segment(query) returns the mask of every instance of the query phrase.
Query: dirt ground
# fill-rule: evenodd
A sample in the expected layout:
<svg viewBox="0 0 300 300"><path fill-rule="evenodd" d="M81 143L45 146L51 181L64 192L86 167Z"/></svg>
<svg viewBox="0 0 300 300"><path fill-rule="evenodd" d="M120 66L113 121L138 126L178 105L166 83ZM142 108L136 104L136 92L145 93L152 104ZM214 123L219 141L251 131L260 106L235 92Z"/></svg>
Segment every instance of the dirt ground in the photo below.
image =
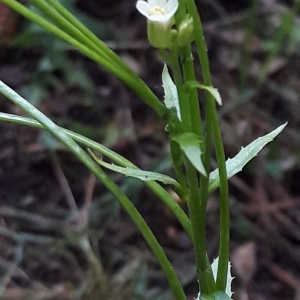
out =
<svg viewBox="0 0 300 300"><path fill-rule="evenodd" d="M235 300L300 300L300 140L299 136L300 114L300 58L300 20L293 1L266 0L241 1L199 0L198 5L205 31L214 84L220 91L224 104L219 110L226 155L231 158L244 146L288 120L288 125L282 134L264 150L239 174L230 180L231 218L231 259L233 267ZM116 199L105 190L81 163L47 132L19 125L0 123L0 300L42 299L173 300L166 279L155 258L131 220L120 207ZM164 173L172 174L168 158L167 134L164 129L165 124L120 81L66 44L20 17L0 3L0 79L20 93L60 125L85 135L113 149L146 170L157 170ZM162 100L161 74L163 63L156 50L150 47L147 41L145 20L136 12L134 0L66 0L60 2L66 5L93 31L126 61ZM147 189L138 181L111 172L112 179L119 184L142 214L165 249L190 300L197 296L196 270L191 243L171 212ZM208 253L211 259L216 257L218 249L218 194L214 193L209 199L207 214ZM5 98L0 97L0 111L20 115L25 114Z"/></svg>

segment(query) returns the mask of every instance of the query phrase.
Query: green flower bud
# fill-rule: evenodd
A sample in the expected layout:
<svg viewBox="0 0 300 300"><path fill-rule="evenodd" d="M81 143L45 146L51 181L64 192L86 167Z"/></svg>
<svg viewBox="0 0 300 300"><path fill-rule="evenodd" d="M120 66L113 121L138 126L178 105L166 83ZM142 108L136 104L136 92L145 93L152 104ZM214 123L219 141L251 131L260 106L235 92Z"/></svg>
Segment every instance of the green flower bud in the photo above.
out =
<svg viewBox="0 0 300 300"><path fill-rule="evenodd" d="M145 1L139 0L136 6L139 12L145 16L148 20L148 24L147 28L149 41L154 47L167 49L171 48L176 37L177 31L172 29L172 27L174 24L174 16L177 10L179 5L178 0L151 0Z"/></svg>
<svg viewBox="0 0 300 300"><path fill-rule="evenodd" d="M163 24L155 22L149 21L148 19L147 27L148 39L152 46L156 48L165 49L170 49L172 46L176 37L177 33L176 29L172 29L173 23L174 25L174 21L172 18L167 24Z"/></svg>
<svg viewBox="0 0 300 300"><path fill-rule="evenodd" d="M194 41L194 22L193 18L188 15L186 15L179 25L178 30L177 41L177 45L178 47L182 47Z"/></svg>

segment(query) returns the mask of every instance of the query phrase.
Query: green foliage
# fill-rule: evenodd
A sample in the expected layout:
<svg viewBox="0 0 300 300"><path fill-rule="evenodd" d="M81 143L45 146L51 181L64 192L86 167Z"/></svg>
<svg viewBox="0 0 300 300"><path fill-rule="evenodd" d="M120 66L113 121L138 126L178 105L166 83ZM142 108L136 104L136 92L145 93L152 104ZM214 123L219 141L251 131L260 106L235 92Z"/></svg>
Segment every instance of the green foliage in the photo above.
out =
<svg viewBox="0 0 300 300"><path fill-rule="evenodd" d="M167 65L165 63L162 74L162 79L165 97L164 98L164 102L167 108L170 110L173 108L175 109L178 119L181 121L181 117L180 106L179 101L177 88L172 79L168 71Z"/></svg>
<svg viewBox="0 0 300 300"><path fill-rule="evenodd" d="M162 182L165 184L173 185L179 187L179 183L174 179L169 176L162 174L154 172L139 170L128 167L124 168L116 165L105 162L101 159L98 159L92 151L89 151L95 161L102 166L115 172L117 172L126 176L133 177L139 179L143 181L157 181Z"/></svg>
<svg viewBox="0 0 300 300"><path fill-rule="evenodd" d="M229 158L226 162L227 178L229 179L236 174L242 170L244 166L260 152L266 144L270 142L279 134L280 134L287 124L287 123L280 126L268 134L262 137L258 138L247 146L241 149L239 153L233 158ZM211 191L215 190L219 185L219 176L218 169L217 169L210 173L210 177L209 190Z"/></svg>
<svg viewBox="0 0 300 300"><path fill-rule="evenodd" d="M200 146L200 141L196 134L192 133L182 133L184 134L177 135L172 138L173 140L174 141L178 143L182 151L186 157L190 162L199 172L205 176L206 176L206 172L205 168L201 159L202 152Z"/></svg>
<svg viewBox="0 0 300 300"><path fill-rule="evenodd" d="M145 221L133 204L124 193L103 170L99 165L114 171L143 180L174 213L190 237L194 247L199 285L202 295L197 299L210 300L229 300L232 293L230 288L232 279L230 274L229 251L229 208L228 179L241 170L265 145L271 141L285 128L285 124L268 134L259 138L244 148L232 159L226 161L216 106L216 102L221 105L222 101L219 92L213 87L201 20L194 0L181 1L175 20L177 25L186 19L187 12L193 22L190 34L195 37L196 49L201 66L204 84L197 83L193 63L191 45L181 45L181 47L171 47L169 55L174 78L174 83L165 65L162 77L165 94L165 106L142 80L111 50L56 0L29 0L35 9L29 9L18 2L11 0L0 0L12 8L43 27L74 47L85 55L101 65L124 82L147 104L161 117L167 121L173 165L178 181L166 175L141 170L121 156L93 141L58 126L34 106L0 81L0 92L37 121L6 115L6 120L46 129L50 132L76 156L116 198L134 222L156 256L165 273L176 300L187 300L183 289L165 253ZM218 260L211 266L208 260L206 249L206 206L209 193L220 186L220 242ZM66 49L66 45L54 40L53 47L39 65L39 72L45 75L58 69L63 64L69 65L68 57L63 53ZM184 196L188 195L189 218L164 189L154 181L175 185ZM81 148L80 143L101 153L117 163L117 165L107 163L99 159L91 152L93 159ZM205 90L205 129L202 125L199 103L195 89ZM211 168L211 147L213 142L219 168L207 175ZM64 75L69 83L79 84L70 66ZM56 87L62 84L62 80L46 76L46 83ZM23 39L28 39L28 46L35 38L29 30ZM89 85L89 81L79 77L85 88ZM44 48L45 41L43 36L40 41ZM141 284L138 289L142 292L145 287ZM69 6L75 3L69 1ZM32 32L38 30L33 27ZM157 10L163 14L163 10ZM22 35L19 39L22 43ZM41 97L41 93L35 93ZM0 117L5 118L4 113Z"/></svg>
<svg viewBox="0 0 300 300"><path fill-rule="evenodd" d="M190 92L191 94L192 89L198 89L203 90L211 94L211 95L219 105L222 105L222 99L220 94L217 89L211 86L207 86L199 83L196 81L189 81L184 84L184 87L187 97L190 97Z"/></svg>

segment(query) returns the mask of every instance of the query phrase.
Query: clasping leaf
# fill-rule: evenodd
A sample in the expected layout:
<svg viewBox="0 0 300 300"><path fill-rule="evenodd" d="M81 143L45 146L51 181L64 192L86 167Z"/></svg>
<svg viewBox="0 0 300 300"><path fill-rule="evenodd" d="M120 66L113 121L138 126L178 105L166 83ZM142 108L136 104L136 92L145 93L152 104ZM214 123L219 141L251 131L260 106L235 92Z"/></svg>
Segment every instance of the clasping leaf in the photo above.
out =
<svg viewBox="0 0 300 300"><path fill-rule="evenodd" d="M178 93L177 88L172 79L168 71L167 65L165 64L163 69L162 76L163 87L165 95L164 102L167 108L170 109L175 108L177 115L178 118L181 122L181 115L179 103Z"/></svg>
<svg viewBox="0 0 300 300"><path fill-rule="evenodd" d="M184 133L177 135L172 138L172 140L178 143L182 151L194 167L202 174L206 176L206 172L205 168L201 159L202 152L200 146L200 141L197 135L194 133L188 132L190 133Z"/></svg>

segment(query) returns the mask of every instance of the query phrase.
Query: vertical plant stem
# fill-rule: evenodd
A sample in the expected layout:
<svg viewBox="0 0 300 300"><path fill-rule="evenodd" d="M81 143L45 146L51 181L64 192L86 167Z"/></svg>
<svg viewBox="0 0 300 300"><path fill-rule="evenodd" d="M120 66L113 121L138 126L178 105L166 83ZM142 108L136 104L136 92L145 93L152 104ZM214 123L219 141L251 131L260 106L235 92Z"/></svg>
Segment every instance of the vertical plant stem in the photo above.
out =
<svg viewBox="0 0 300 300"><path fill-rule="evenodd" d="M177 88L179 101L181 117L182 119L183 130L186 132L190 131L191 126L190 113L190 106L188 102L184 97L183 92L183 84L181 70L180 65L178 59L178 55L177 48L173 48L171 52L171 62L174 78L175 83Z"/></svg>
<svg viewBox="0 0 300 300"><path fill-rule="evenodd" d="M186 98L182 99L183 103L182 106L188 106L189 122L188 131L193 132L198 136L202 142L202 125L197 91L195 88L191 93L189 99ZM180 48L176 49L177 55L178 58L182 67L183 76L184 82L191 81L196 81L193 60L193 56L192 52L191 45L187 45ZM179 8L176 14L176 23L177 29L184 18L185 18L187 13L185 3L181 1Z"/></svg>
<svg viewBox="0 0 300 300"><path fill-rule="evenodd" d="M201 196L198 184L198 177L197 172L190 162L186 158L185 162L187 173L187 180L190 191L190 196L188 202L192 231L193 241L197 266L197 272L200 285L201 293L206 294L211 294L214 290L214 281L209 264L208 263L206 249L206 213L205 206L203 211L204 201L201 201ZM197 91L193 90L189 99L179 97L180 101L180 106L183 112L187 116L181 118L185 132L194 132L202 141L202 131L200 109L198 102ZM193 59L191 50L191 46L186 46L179 50L184 79L185 81L195 81L195 74L193 64ZM177 19L177 27L186 13L186 9L183 1L179 7ZM201 186L202 197L205 201L208 188L208 178L203 176L206 181L206 186L203 190ZM209 149L211 133L206 140Z"/></svg>
<svg viewBox="0 0 300 300"><path fill-rule="evenodd" d="M206 210L203 215L202 202L200 202L200 198L197 173L195 169L188 160L186 162L187 174L188 182L190 190L190 197L188 201L188 206L189 210L192 229L193 242L194 246L197 266L197 272L198 278L200 285L201 293L206 294L211 294L214 290L214 281L213 276L209 267L207 263L206 242L206 229L205 225L206 217Z"/></svg>
<svg viewBox="0 0 300 300"><path fill-rule="evenodd" d="M197 172L190 162L185 158L185 162L187 173L187 180L190 190L188 202L192 231L193 242L194 246L197 265L197 269L199 280L199 282L201 277L201 289L204 293L208 294L213 291L214 286L214 282L207 263L206 246L205 216L206 212L201 214L201 204L199 196L199 190ZM193 127L191 121L191 113L189 100L183 97L182 88L182 81L180 65L179 66L177 52L173 49L171 56L171 61L176 85L178 89L181 113L183 128L185 132L193 132Z"/></svg>
<svg viewBox="0 0 300 300"><path fill-rule="evenodd" d="M215 102L212 96L206 92L206 137L205 144L206 148L204 154L204 163L208 175L210 170L210 147L212 133L214 137L216 154L219 169L220 183L220 238L219 259L219 263L216 284L216 289L224 291L226 286L229 255L229 219L230 221L229 210L228 183L227 180L225 156L217 114ZM198 55L202 69L203 78L205 85L210 86L212 85L209 62L205 40L201 20L194 1L192 0L186 0L188 11L193 18L195 23L195 38ZM201 198L202 210L206 209L206 204L208 192L208 178L202 176L200 181L201 189Z"/></svg>
<svg viewBox="0 0 300 300"><path fill-rule="evenodd" d="M218 271L217 275L216 286L218 290L225 291L227 281L227 277L229 257L230 230L230 219L229 198L229 194L226 167L224 149L220 129L219 127L214 130L214 134L216 154L218 164L219 168L220 184L220 235L219 256L219 260ZM214 124L218 124L218 119L216 113L214 115Z"/></svg>
<svg viewBox="0 0 300 300"><path fill-rule="evenodd" d="M193 89L190 96L190 99L186 99L190 104L190 110L191 126L192 132L193 132L198 136L199 136L200 141L203 141L202 128L202 123L201 119L199 102L198 98L198 94L196 89ZM191 81L195 81L196 79L193 62L193 57L192 50L190 45L187 46L180 50L181 56L181 62L183 71L184 79L185 82Z"/></svg>
<svg viewBox="0 0 300 300"><path fill-rule="evenodd" d="M188 202L192 231L193 243L194 244L197 267L198 277L201 278L201 288L206 293L214 291L211 286L211 278L208 277L206 272L207 266L207 260L205 242L206 236L205 227L202 226L203 218L205 219L205 215L200 214L201 206L199 199L199 192L197 172L190 162L185 158L185 162L187 173L187 180L190 190ZM183 97L182 88L182 78L180 66L178 60L177 50L173 49L171 55L171 59L175 82L178 90L180 106L183 128L185 132L193 132L193 127L191 121L191 113L189 100Z"/></svg>

